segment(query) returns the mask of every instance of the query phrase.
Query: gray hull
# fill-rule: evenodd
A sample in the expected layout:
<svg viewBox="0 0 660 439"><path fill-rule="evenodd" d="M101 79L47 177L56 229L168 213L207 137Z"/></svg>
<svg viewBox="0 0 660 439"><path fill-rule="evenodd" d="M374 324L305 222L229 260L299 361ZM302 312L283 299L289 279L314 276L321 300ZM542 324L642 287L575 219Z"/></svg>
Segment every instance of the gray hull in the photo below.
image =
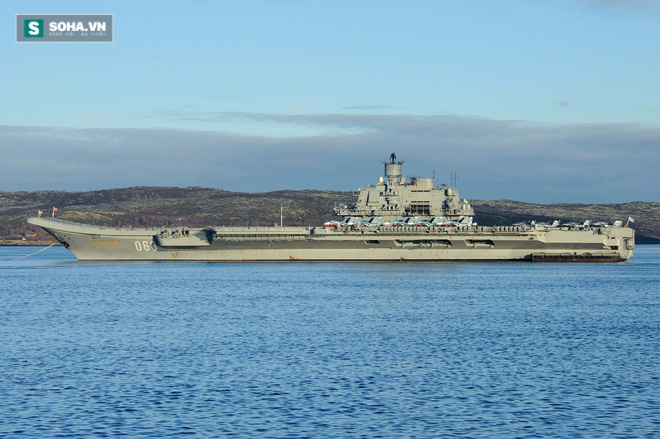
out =
<svg viewBox="0 0 660 439"><path fill-rule="evenodd" d="M634 230L626 227L600 227L575 230L570 228L492 227L384 227L356 229L278 227L223 227L169 231L154 229L100 227L46 218L29 218L29 223L43 228L69 249L81 261L370 261L513 260L550 261L623 261L632 257L634 247Z"/></svg>

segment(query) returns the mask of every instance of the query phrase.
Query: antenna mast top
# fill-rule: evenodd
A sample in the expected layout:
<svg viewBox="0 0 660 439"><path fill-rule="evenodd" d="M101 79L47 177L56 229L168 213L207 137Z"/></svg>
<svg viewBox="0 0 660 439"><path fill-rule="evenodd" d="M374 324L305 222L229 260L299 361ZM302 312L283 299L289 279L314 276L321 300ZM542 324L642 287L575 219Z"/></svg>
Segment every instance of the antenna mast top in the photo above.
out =
<svg viewBox="0 0 660 439"><path fill-rule="evenodd" d="M452 172L451 175L451 187L454 187L454 189L457 185L457 180L461 178L454 172Z"/></svg>

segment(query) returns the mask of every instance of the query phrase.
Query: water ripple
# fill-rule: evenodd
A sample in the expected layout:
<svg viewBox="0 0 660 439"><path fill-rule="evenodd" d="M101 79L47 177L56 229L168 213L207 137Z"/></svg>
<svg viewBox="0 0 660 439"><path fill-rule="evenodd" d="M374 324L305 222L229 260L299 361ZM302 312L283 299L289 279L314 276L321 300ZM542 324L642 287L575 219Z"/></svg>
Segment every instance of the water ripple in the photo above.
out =
<svg viewBox="0 0 660 439"><path fill-rule="evenodd" d="M62 249L49 249L33 259L0 263L2 288L0 378L0 437L147 437L190 436L347 437L650 437L660 434L658 290L660 251L638 252L632 264L575 265L493 264L75 264Z"/></svg>

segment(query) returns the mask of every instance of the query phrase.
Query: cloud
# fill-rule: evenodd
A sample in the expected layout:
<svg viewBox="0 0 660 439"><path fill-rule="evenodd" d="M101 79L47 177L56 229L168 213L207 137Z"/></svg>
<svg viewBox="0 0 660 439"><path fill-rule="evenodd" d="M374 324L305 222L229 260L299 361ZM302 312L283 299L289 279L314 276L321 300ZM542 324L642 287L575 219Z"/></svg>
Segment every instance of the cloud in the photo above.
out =
<svg viewBox="0 0 660 439"><path fill-rule="evenodd" d="M396 108L394 107L382 105L354 105L356 106L352 106L342 107L341 110L390 110Z"/></svg>
<svg viewBox="0 0 660 439"><path fill-rule="evenodd" d="M638 200L657 201L660 178L654 168L660 161L660 128L641 124L540 124L523 121L474 118L449 115L424 116L416 115L335 114L293 115L253 113L176 113L171 118L193 117L205 121L242 119L256 123L317 126L319 134L293 137L236 134L227 132L162 129L82 129L0 126L0 144L5 145L0 170L0 191L48 189L81 190L139 185L216 187L228 190L254 192L294 189L352 190L375 181L382 173L382 163L393 151L405 161L404 174L411 176L430 176L434 171L439 182L449 182L450 171L459 173L461 194L469 198L488 199L507 198L533 202L621 202Z"/></svg>

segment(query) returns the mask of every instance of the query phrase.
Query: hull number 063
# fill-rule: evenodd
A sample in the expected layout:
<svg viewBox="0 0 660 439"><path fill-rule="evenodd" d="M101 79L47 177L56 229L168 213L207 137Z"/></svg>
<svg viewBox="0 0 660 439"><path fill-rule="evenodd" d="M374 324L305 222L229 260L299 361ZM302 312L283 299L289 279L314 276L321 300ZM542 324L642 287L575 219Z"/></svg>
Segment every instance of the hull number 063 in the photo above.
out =
<svg viewBox="0 0 660 439"><path fill-rule="evenodd" d="M153 241L151 242L144 240L146 241L135 241L135 246L136 250L140 252L153 250L154 252L157 248L156 245Z"/></svg>

